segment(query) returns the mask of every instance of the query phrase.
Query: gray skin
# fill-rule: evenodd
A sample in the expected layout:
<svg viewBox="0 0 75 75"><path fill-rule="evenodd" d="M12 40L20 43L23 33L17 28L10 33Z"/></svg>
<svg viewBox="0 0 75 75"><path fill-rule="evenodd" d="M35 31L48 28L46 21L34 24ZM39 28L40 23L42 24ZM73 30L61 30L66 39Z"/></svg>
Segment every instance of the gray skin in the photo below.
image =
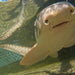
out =
<svg viewBox="0 0 75 75"><path fill-rule="evenodd" d="M24 55L24 56L20 63L22 65L31 65L36 63L44 59L49 55L53 57L57 57L58 55L58 51L63 48L65 47L69 47L75 44L75 33L74 35L75 31L75 7L70 4L71 3L65 2L60 2L53 4L47 7L41 11L38 17L35 22L36 30L35 30L37 42L31 49L30 47L27 51L26 47L17 46L9 44L0 45L1 48L7 49L12 51L17 52L23 55Z"/></svg>

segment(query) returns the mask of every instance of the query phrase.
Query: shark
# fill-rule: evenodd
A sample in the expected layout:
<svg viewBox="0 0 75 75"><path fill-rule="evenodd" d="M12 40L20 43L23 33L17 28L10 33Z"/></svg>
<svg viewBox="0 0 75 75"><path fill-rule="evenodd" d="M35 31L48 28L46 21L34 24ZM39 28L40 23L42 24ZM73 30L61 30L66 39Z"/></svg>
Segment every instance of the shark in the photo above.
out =
<svg viewBox="0 0 75 75"><path fill-rule="evenodd" d="M70 3L65 1L63 2L58 2L48 6L42 10L39 14L39 15L35 21L34 26L35 26L35 30L36 44L31 48L24 47L10 44L4 44L0 45L0 48L6 49L12 51L13 51L20 54L24 56L20 62L21 65L25 65L27 66L32 65L38 62L43 60L48 56L54 57L54 58L58 57L58 51L62 49L63 48L69 47L73 45L75 45L75 7Z"/></svg>

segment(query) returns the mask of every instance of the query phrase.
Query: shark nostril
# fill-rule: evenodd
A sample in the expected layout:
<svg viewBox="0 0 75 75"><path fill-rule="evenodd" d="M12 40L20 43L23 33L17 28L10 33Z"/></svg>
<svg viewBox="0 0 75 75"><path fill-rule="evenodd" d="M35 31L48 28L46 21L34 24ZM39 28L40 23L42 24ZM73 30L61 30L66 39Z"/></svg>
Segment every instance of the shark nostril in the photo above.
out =
<svg viewBox="0 0 75 75"><path fill-rule="evenodd" d="M48 25L49 23L49 21L47 20L45 20L45 25Z"/></svg>

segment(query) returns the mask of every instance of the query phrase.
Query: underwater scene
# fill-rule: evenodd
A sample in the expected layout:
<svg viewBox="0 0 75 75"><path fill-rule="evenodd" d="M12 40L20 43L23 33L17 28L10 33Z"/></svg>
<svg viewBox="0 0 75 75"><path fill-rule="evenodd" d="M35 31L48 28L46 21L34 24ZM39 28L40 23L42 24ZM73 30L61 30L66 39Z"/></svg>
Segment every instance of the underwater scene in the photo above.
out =
<svg viewBox="0 0 75 75"><path fill-rule="evenodd" d="M0 75L75 75L75 38L74 36L75 32L75 0L0 0Z"/></svg>

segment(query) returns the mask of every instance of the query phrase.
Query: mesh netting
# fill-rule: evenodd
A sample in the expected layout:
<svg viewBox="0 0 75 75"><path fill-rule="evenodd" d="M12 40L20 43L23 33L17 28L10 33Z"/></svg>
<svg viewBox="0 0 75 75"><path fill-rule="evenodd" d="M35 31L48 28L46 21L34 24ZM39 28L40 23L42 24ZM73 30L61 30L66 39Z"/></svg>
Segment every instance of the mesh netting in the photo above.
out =
<svg viewBox="0 0 75 75"><path fill-rule="evenodd" d="M13 25L16 24L16 21L15 20L17 20L17 18L20 15L20 12L21 12L22 2L20 0L15 0L11 2L4 2L4 3L0 3L0 36L2 36L4 32L7 31L9 28L11 28ZM0 48L0 67L6 66L5 66L14 62L21 60L22 57L21 55L7 50L5 50ZM3 43L3 41L0 41L1 44ZM2 1L5 1L5 0L2 0ZM8 0L6 0L6 1L8 1ZM5 43L5 41L4 42ZM9 41L9 42L11 42ZM1 1L1 0L0 0Z"/></svg>
<svg viewBox="0 0 75 75"><path fill-rule="evenodd" d="M0 67L2 67L14 62L18 61L22 59L22 56L16 53L2 49L0 49Z"/></svg>

